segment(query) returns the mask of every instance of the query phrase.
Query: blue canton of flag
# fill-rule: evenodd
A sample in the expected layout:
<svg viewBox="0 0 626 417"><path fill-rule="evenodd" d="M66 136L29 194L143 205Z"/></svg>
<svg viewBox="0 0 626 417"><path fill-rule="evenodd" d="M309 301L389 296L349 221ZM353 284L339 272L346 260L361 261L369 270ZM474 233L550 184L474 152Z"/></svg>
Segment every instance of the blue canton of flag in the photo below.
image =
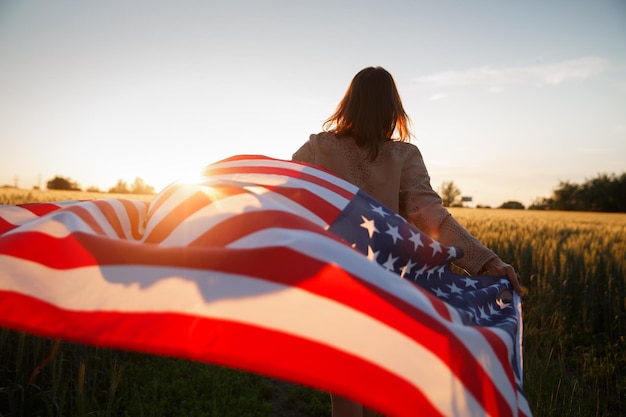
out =
<svg viewBox="0 0 626 417"><path fill-rule="evenodd" d="M331 226L329 231L341 237L372 261L416 284L455 308L465 325L496 326L502 328L514 337L519 322L512 303L512 290L507 279L500 277L486 276L472 277L458 274L452 271L451 263L464 255L459 248L443 245L422 232L398 214L385 207L364 192L360 190Z"/></svg>

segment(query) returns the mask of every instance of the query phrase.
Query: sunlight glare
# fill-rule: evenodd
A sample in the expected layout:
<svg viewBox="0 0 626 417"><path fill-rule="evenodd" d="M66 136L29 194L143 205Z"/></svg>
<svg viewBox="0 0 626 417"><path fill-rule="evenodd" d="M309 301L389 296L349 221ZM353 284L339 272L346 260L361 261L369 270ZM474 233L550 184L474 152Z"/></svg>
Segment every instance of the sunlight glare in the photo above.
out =
<svg viewBox="0 0 626 417"><path fill-rule="evenodd" d="M202 183L205 179L203 175L204 167L200 168L196 166L187 166L180 171L178 176L175 180L176 183L181 184L198 184Z"/></svg>

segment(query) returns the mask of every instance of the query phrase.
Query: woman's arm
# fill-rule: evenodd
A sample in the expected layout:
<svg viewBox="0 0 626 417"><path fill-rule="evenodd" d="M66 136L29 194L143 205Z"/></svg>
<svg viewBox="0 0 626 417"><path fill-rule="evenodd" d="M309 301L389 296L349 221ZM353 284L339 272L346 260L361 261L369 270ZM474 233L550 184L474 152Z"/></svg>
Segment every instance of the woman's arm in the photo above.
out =
<svg viewBox="0 0 626 417"><path fill-rule="evenodd" d="M463 252L463 257L454 261L456 265L466 270L472 275L492 275L507 276L516 292L521 295L522 291L514 268L500 259L495 253L485 246L458 223L443 205L440 196L432 189L429 176L421 154L417 148L411 145L410 150L404 163L400 185L400 213L422 231L441 243L445 245L459 247Z"/></svg>

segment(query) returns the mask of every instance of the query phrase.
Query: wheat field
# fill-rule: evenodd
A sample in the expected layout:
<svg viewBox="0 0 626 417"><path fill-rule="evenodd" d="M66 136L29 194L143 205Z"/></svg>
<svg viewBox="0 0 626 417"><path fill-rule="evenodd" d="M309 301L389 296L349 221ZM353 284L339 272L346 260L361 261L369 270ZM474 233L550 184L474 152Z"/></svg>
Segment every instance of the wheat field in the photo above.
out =
<svg viewBox="0 0 626 417"><path fill-rule="evenodd" d="M77 200L89 200L111 198L122 198L135 199L143 201L151 201L154 197L153 195L121 194L76 191L54 190L43 190L35 189L29 190L6 187L7 188L0 188L0 204L21 204L58 201Z"/></svg>
<svg viewBox="0 0 626 417"><path fill-rule="evenodd" d="M626 213L606 213L473 209L450 209L455 218L484 243L517 269L521 281L527 292L523 302L524 332L524 384L531 407L536 416L564 415L573 416L620 416L626 413L626 237Z"/></svg>

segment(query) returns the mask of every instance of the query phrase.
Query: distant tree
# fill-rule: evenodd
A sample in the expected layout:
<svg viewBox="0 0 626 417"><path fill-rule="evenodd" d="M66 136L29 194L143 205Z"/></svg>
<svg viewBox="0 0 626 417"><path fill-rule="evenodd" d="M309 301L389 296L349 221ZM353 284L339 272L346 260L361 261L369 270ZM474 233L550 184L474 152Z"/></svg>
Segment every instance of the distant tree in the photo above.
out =
<svg viewBox="0 0 626 417"><path fill-rule="evenodd" d="M58 176L57 176L47 182L47 189L52 190L64 190L79 191L81 190L78 184L70 179Z"/></svg>
<svg viewBox="0 0 626 417"><path fill-rule="evenodd" d="M121 179L119 179L116 185L113 187L109 189L109 193L127 194L131 192L130 191L128 187L126 182Z"/></svg>
<svg viewBox="0 0 626 417"><path fill-rule="evenodd" d="M102 192L98 187L94 186L89 186L86 190L87 192L91 192L98 193Z"/></svg>
<svg viewBox="0 0 626 417"><path fill-rule="evenodd" d="M583 209L591 211L614 212L626 212L626 171L621 176L602 174L590 180L581 185L580 194L580 199L585 202Z"/></svg>
<svg viewBox="0 0 626 417"><path fill-rule="evenodd" d="M459 198L461 196L461 192L459 188L451 181L447 182L443 182L439 190L440 197L442 198L442 203L445 207L449 207L454 206L459 203L460 203Z"/></svg>
<svg viewBox="0 0 626 417"><path fill-rule="evenodd" d="M584 204L580 199L580 191L581 189L579 185L566 181L564 182L560 182L558 187L553 192L554 210L581 210Z"/></svg>
<svg viewBox="0 0 626 417"><path fill-rule="evenodd" d="M588 180L582 184L576 184L568 181L562 182L554 189L552 197L548 198L537 199L529 208L534 209L560 210L606 212L626 212L626 173L623 173L619 176L612 174L600 174L595 178Z"/></svg>
<svg viewBox="0 0 626 417"><path fill-rule="evenodd" d="M137 177L134 181L132 186L131 187L131 192L135 194L155 194L155 190L152 186L145 184L144 180L141 178Z"/></svg>
<svg viewBox="0 0 626 417"><path fill-rule="evenodd" d="M543 198L536 198L533 202L528 208L530 210L550 210L554 206L554 202L553 199L549 198L541 197Z"/></svg>
<svg viewBox="0 0 626 417"><path fill-rule="evenodd" d="M508 201L499 206L499 208L504 209L521 209L521 210L525 209L525 206L521 203L517 201Z"/></svg>

